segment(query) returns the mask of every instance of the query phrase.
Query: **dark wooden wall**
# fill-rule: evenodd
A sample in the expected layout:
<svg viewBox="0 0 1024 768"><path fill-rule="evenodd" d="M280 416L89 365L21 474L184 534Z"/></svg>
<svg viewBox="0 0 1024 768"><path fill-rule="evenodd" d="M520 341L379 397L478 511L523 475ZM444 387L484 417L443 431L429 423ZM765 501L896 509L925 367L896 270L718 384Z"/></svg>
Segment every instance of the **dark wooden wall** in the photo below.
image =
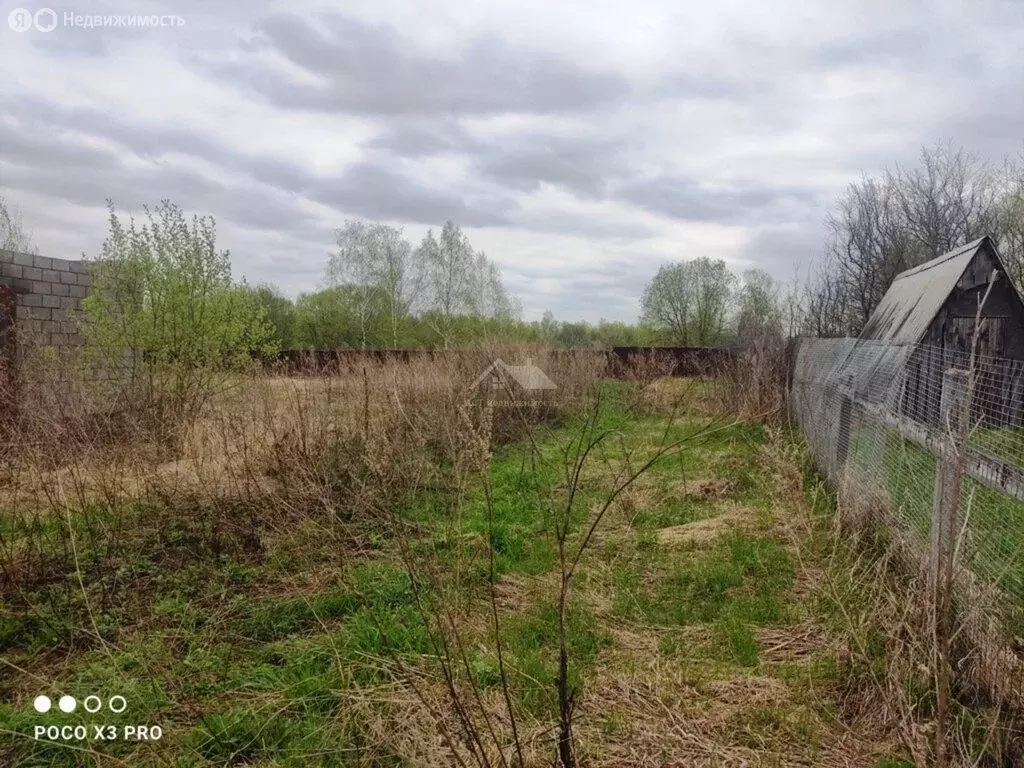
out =
<svg viewBox="0 0 1024 768"><path fill-rule="evenodd" d="M902 411L916 420L931 424L938 424L943 374L950 367L968 368L980 298L988 289L989 279L995 265L985 251L980 251L931 324L920 348L909 359ZM1020 426L1024 417L1024 307L1005 274L1001 274L992 287L982 309L981 316L986 321L978 340L976 367L978 374L974 398L974 418L989 426Z"/></svg>

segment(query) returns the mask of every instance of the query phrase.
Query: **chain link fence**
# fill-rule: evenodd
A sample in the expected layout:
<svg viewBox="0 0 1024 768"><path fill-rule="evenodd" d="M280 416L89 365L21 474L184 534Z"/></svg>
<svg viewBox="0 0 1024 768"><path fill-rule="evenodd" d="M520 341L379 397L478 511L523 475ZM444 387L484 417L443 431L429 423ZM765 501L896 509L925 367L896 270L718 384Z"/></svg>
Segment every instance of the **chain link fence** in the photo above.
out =
<svg viewBox="0 0 1024 768"><path fill-rule="evenodd" d="M970 585L972 599L981 594L1012 641L1024 649L1024 361L975 355L973 384L967 370L973 365L969 352L917 344L899 344L841 339L804 339L797 350L791 390L791 413L802 430L817 468L838 492L847 510L856 509L859 521L899 538L907 550L934 568L943 542L954 536L958 579ZM963 475L958 500L953 476L961 460ZM967 418L963 431L958 425Z"/></svg>

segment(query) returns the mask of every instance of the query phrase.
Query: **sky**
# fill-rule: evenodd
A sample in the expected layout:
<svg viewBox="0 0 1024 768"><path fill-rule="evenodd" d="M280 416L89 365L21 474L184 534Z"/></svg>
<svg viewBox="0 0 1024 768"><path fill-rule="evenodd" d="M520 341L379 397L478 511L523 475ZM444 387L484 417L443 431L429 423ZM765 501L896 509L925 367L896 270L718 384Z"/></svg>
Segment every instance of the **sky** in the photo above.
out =
<svg viewBox="0 0 1024 768"><path fill-rule="evenodd" d="M1024 3L1019 0L718 0L714 2L569 0L355 0L330 6L307 2L98 0L69 5L0 0L0 196L17 209L43 255L72 258L97 256L106 231L106 199L127 215L167 197L189 211L216 217L219 247L230 250L235 276L275 284L289 296L321 287L336 228L353 217L393 224L414 243L450 218L463 227L473 245L501 266L507 287L521 299L526 320L550 310L561 320L636 320L642 291L661 263L704 256L724 259L736 273L756 266L785 282L807 271L824 248L826 215L846 184L895 164L913 164L923 146L951 142L992 161L1019 154L1024 144ZM69 25L72 17L167 16L167 26ZM35 13L53 9L56 28L15 31L8 22L20 8Z"/></svg>

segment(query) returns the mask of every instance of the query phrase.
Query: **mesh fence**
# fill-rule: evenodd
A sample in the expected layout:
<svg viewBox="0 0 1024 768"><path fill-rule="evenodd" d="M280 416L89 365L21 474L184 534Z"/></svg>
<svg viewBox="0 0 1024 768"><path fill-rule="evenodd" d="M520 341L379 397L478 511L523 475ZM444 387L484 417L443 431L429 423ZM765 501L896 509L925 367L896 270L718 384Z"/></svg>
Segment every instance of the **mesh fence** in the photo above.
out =
<svg viewBox="0 0 1024 768"><path fill-rule="evenodd" d="M975 355L973 385L967 371L972 365L969 353L938 347L871 342L848 339L804 339L797 352L791 395L792 413L805 434L812 458L826 478L873 523L900 535L924 561L933 558L945 524L953 523L959 568L975 586L997 596L1014 637L1024 637L1024 361ZM955 517L950 517L952 479L960 453L963 444L963 479ZM966 435L955 426L966 418Z"/></svg>

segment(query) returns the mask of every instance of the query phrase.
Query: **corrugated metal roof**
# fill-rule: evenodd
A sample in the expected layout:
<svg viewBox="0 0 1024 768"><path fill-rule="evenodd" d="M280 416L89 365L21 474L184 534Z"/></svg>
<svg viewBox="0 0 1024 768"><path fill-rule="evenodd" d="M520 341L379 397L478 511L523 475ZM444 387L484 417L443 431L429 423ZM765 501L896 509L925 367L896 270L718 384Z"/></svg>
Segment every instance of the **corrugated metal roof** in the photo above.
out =
<svg viewBox="0 0 1024 768"><path fill-rule="evenodd" d="M901 343L915 343L919 342L961 278L965 270L979 250L987 243L989 237L983 237L964 246L897 275L892 284L874 311L859 338L863 340L874 340Z"/></svg>

